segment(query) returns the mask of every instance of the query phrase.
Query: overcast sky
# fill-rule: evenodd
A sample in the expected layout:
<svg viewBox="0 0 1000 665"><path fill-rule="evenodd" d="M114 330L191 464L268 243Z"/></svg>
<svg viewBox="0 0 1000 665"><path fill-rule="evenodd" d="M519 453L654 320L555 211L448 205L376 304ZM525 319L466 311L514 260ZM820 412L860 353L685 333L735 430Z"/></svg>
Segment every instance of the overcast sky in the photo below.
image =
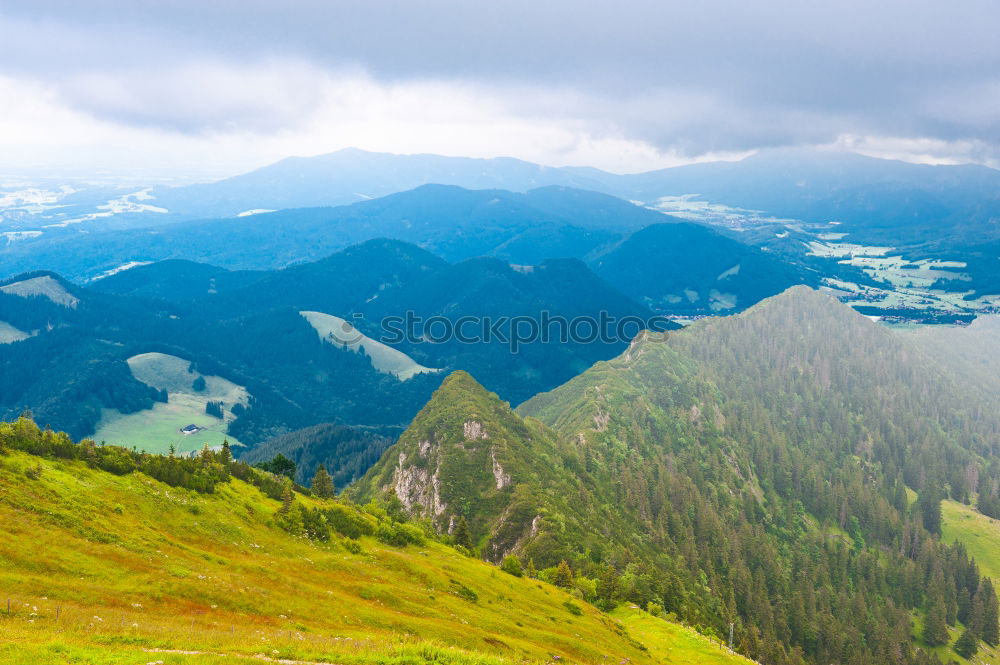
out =
<svg viewBox="0 0 1000 665"><path fill-rule="evenodd" d="M636 171L705 159L732 158L769 146L832 144L914 161L977 162L1000 167L1000 4L994 0L877 0L637 1L545 0L383 1L123 0L1 1L0 12L0 172L28 167L125 170L199 177L241 172L292 154L313 155L353 146L371 150L481 156L509 155L552 165L588 164L616 171Z"/></svg>

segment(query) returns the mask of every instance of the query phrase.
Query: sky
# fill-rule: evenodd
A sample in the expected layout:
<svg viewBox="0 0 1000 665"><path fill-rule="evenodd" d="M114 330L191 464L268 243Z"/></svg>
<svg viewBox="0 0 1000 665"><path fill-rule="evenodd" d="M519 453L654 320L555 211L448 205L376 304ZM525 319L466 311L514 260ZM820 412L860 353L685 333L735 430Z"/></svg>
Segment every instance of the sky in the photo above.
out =
<svg viewBox="0 0 1000 665"><path fill-rule="evenodd" d="M129 173L168 178L203 179L247 171L290 155L316 155L348 147L399 153L431 153L485 157L505 155L551 165L589 165L619 172L634 172L699 161L737 158L768 147L825 146L920 162L1000 164L1000 4L993 0L854 0L656 1L474 0L158 1L0 0L0 171Z"/></svg>

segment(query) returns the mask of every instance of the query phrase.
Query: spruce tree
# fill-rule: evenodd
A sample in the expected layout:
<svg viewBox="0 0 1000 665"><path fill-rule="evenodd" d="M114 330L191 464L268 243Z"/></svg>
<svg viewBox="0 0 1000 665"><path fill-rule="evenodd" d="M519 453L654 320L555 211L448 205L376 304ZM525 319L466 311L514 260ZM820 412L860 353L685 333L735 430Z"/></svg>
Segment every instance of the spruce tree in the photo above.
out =
<svg viewBox="0 0 1000 665"><path fill-rule="evenodd" d="M455 544L459 546L464 547L471 550L473 547L472 537L465 516L461 517L456 525L454 533Z"/></svg>
<svg viewBox="0 0 1000 665"><path fill-rule="evenodd" d="M524 570L524 575L531 579L537 579L537 570L534 563L533 558L530 557Z"/></svg>
<svg viewBox="0 0 1000 665"><path fill-rule="evenodd" d="M221 452L221 460L224 465L229 465L233 461L233 457L228 439L225 439L222 445Z"/></svg>
<svg viewBox="0 0 1000 665"><path fill-rule="evenodd" d="M558 565L553 576L552 582L554 585L566 588L570 588L573 583L573 572L566 561L562 560Z"/></svg>
<svg viewBox="0 0 1000 665"><path fill-rule="evenodd" d="M921 490L918 496L918 503L923 523L924 528L928 531L937 535L941 535L941 525L942 521L941 508L941 496L939 491L933 484L929 484Z"/></svg>
<svg viewBox="0 0 1000 665"><path fill-rule="evenodd" d="M953 646L955 652L964 658L970 659L978 652L978 639L970 629L966 629Z"/></svg>
<svg viewBox="0 0 1000 665"><path fill-rule="evenodd" d="M315 496L326 499L334 497L335 489L334 484L324 465L321 464L314 475L311 484L312 491Z"/></svg>
<svg viewBox="0 0 1000 665"><path fill-rule="evenodd" d="M938 646L946 644L949 638L946 621L946 610L943 598L932 599L931 604L927 613L922 636L925 643L929 646Z"/></svg>
<svg viewBox="0 0 1000 665"><path fill-rule="evenodd" d="M969 618L967 623L967 627L974 635L978 636L982 635L985 627L986 611L986 595L984 585L980 584L978 589L973 598Z"/></svg>
<svg viewBox="0 0 1000 665"><path fill-rule="evenodd" d="M980 636L986 643L992 646L996 646L1000 645L1000 613L1000 601L997 596L994 586L989 578L984 578L980 588L980 592L984 597L983 627Z"/></svg>

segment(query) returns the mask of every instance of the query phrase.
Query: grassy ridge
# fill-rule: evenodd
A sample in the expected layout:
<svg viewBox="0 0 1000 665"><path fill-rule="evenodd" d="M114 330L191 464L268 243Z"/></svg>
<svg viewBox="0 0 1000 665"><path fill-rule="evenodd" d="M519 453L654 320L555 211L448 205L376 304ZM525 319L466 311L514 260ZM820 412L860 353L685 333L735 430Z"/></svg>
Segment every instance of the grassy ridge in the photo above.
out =
<svg viewBox="0 0 1000 665"><path fill-rule="evenodd" d="M7 637L0 646L0 663L78 662L83 663L233 663L255 654L305 661L351 663L411 663L431 661L488 665L526 661L616 662L628 658L634 663L669 662L654 636L637 638L621 623L580 602L580 616L563 604L570 598L560 590L535 580L516 578L437 543L395 549L368 538L319 544L291 537L271 524L280 504L236 479L207 495L167 486L139 473L118 477L76 461L48 460L17 452L0 457L0 518L6 537L0 540L0 631ZM676 640L681 662L706 662L718 647L695 639ZM689 631L655 619L670 640ZM12 614L6 615L6 598L12 598ZM743 661L725 654L726 662Z"/></svg>

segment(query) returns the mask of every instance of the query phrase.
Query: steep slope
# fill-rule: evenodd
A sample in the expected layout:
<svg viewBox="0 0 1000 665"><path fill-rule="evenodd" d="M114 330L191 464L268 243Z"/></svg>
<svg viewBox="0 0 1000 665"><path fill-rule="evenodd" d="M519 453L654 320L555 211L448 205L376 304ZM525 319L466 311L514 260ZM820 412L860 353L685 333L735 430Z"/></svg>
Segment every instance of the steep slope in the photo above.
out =
<svg viewBox="0 0 1000 665"><path fill-rule="evenodd" d="M797 284L819 285L820 275L785 261L775 256L720 235L705 226L689 223L654 224L633 234L620 244L591 262L596 273L618 289L655 309L678 313L728 313L742 309Z"/></svg>
<svg viewBox="0 0 1000 665"><path fill-rule="evenodd" d="M536 580L517 578L435 542L426 542L417 527L397 524L377 508L368 513L344 502L317 500L294 493L289 510L254 485L268 487L267 478L214 456L205 464L215 475L227 468L251 482L222 476L211 491L198 492L136 472L113 474L67 456L74 444L18 423L0 428L0 518L9 537L0 542L0 586L12 604L0 617L0 659L4 662L84 662L99 665L161 661L176 663L260 662L263 655L284 662L354 663L427 662L484 665L560 660L583 663L627 660L639 664L665 662L672 657L723 663L746 662L690 635L690 630L663 622L663 632L638 641L624 626L561 590ZM17 450L43 438L60 453L40 457ZM339 530L353 524L352 538L328 526L323 514L340 516ZM198 467L202 462L161 460L160 469ZM411 543L384 544L388 533L406 533ZM294 516L320 516L307 533ZM102 449L97 465L107 464L115 451Z"/></svg>
<svg viewBox="0 0 1000 665"><path fill-rule="evenodd" d="M571 447L562 444L552 432L536 421L524 421L511 410L510 406L478 384L468 373L459 371L448 377L400 438L358 484L348 490L360 503L379 498L384 493L395 496L411 515L429 520L441 532L454 533L457 521L465 518L475 539L483 544L485 554L497 563L508 551L522 552L529 540L551 541L553 525L542 518L546 508L554 504L569 510L565 497L573 493L575 483L563 472L573 457ZM577 529L593 515L588 506L571 507Z"/></svg>
<svg viewBox="0 0 1000 665"><path fill-rule="evenodd" d="M600 597L654 603L723 635L732 621L740 650L768 663L857 661L886 663L894 652L899 662L924 663L927 657L911 639L911 618L980 591L980 578L964 550L938 543L932 510L910 511L907 485L922 493L921 505L934 506L942 491L961 496L957 470L980 469L996 456L1000 418L979 395L962 391L961 383L911 345L824 294L799 286L739 314L634 342L624 354L519 407L519 414L539 419L558 434L531 432L550 451L535 477L510 472L513 489L541 500L529 509L546 528L514 542L510 550L544 567L567 559L576 575L600 579ZM460 452L470 443L465 424L479 405L453 397L431 404L360 486L397 491L415 476L429 501L410 501L411 510L434 505L435 469L422 466L421 441L449 441ZM494 534L508 507L494 498L483 456L474 461L481 494L459 505L491 559L507 554ZM443 467L435 480L442 487L459 480ZM456 509L453 497L440 516Z"/></svg>

